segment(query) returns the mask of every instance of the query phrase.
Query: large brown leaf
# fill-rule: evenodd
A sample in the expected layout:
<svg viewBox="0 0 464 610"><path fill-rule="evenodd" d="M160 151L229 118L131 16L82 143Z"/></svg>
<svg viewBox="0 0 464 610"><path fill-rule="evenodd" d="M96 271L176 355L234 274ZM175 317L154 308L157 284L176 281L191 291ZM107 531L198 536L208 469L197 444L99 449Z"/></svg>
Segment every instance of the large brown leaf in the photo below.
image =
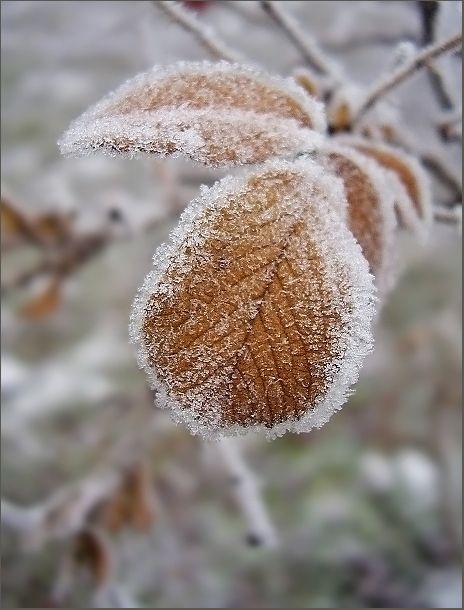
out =
<svg viewBox="0 0 464 610"><path fill-rule="evenodd" d="M295 162L271 161L254 173L222 180L188 207L169 245L161 247L155 255L155 268L146 279L133 308L131 326L133 341L139 345L141 366L145 368L154 387L158 389L158 405L173 408L176 420L186 422L193 432L212 438L225 434L234 434L256 428L266 428L270 438L289 430L304 431L320 426L345 402L347 390L357 378L362 361L371 347L370 321L374 312L374 289L366 260L338 211L346 206L341 182L307 158Z"/></svg>
<svg viewBox="0 0 464 610"><path fill-rule="evenodd" d="M63 154L86 154L99 149L112 155L119 154L131 157L141 154L184 156L214 167L262 162L274 156L287 156L310 150L321 143L326 124L322 104L307 94L291 79L286 79L261 73L254 68L221 62L214 64L204 63L182 63L166 69L155 68L130 80L75 121L61 139L60 146Z"/></svg>

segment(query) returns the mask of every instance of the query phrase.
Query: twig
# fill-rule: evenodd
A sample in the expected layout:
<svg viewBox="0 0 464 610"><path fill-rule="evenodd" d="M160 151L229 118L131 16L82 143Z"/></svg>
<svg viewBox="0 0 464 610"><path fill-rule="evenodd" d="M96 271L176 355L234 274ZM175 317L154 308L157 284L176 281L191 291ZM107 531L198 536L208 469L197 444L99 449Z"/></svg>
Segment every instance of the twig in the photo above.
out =
<svg viewBox="0 0 464 610"><path fill-rule="evenodd" d="M456 509L459 502L454 478L452 474L453 460L453 450L459 450L452 443L452 424L447 416L447 393L445 383L441 382L438 386L429 407L430 435L430 446L432 454L440 468L441 472L438 480L440 504L444 522L457 559L462 559L462 513Z"/></svg>
<svg viewBox="0 0 464 610"><path fill-rule="evenodd" d="M240 454L239 448L235 439L223 437L216 444L218 450L221 455L224 465L229 475L233 491L238 505L243 512L248 525L247 541L252 545L259 545L269 548L277 547L277 535L260 495L257 481Z"/></svg>
<svg viewBox="0 0 464 610"><path fill-rule="evenodd" d="M323 40L324 47L330 51L341 52L347 52L354 51L367 46L376 46L393 47L406 41L414 43L418 43L413 32L404 30L405 31L393 36L377 34L368 34L347 40L337 41L339 40Z"/></svg>
<svg viewBox="0 0 464 610"><path fill-rule="evenodd" d="M434 217L435 221L440 223L451 226L457 229L458 233L462 234L462 204L456 204L453 208L449 209L445 208L437 207L434 208Z"/></svg>
<svg viewBox="0 0 464 610"><path fill-rule="evenodd" d="M246 60L242 55L226 46L216 35L213 30L198 19L178 2L167 0L155 0L152 4L161 10L185 30L194 36L194 37L207 51L212 57L218 60L225 60L231 62L237 62L242 63Z"/></svg>
<svg viewBox="0 0 464 610"><path fill-rule="evenodd" d="M51 539L59 539L66 538L79 530L83 525L89 513L102 501L113 494L121 480L121 474L115 470L95 474L79 482L59 490L44 502L25 508L18 507L5 500L1 500L1 521L4 526L17 532L21 535L24 548L29 549L38 548Z"/></svg>
<svg viewBox="0 0 464 610"><path fill-rule="evenodd" d="M6 500L1 499L1 524L8 529L26 534L38 526L42 518L42 511L40 507L32 508L22 508L15 505Z"/></svg>
<svg viewBox="0 0 464 610"><path fill-rule="evenodd" d="M431 152L420 153L420 158L425 167L429 169L441 183L449 189L451 193L451 200L454 202L462 199L462 183L458 176L454 175L444 164L441 158L440 158Z"/></svg>
<svg viewBox="0 0 464 610"><path fill-rule="evenodd" d="M439 134L444 141L453 141L462 142L462 107L457 108L453 108L443 114L442 118L437 123L437 129Z"/></svg>
<svg viewBox="0 0 464 610"><path fill-rule="evenodd" d="M432 44L434 37L434 26L439 8L439 2L426 0L414 3L419 11L422 21L422 44L427 45ZM427 71L432 88L439 103L442 109L447 110L452 109L454 104L447 91L440 73L431 66L427 66Z"/></svg>
<svg viewBox="0 0 464 610"><path fill-rule="evenodd" d="M95 257L114 241L125 240L133 238L132 233L116 234L106 227L99 232L82 236L70 236L70 240L59 248L45 251L42 259L32 267L16 275L11 279L1 282L1 295L4 296L13 291L25 287L40 276L49 275L61 281L68 277L84 264ZM157 210L155 214L147 219L142 226L137 229L141 232L148 232L164 221L178 214L180 210L184 207L186 202L179 198L175 198L171 191L169 205L162 211Z"/></svg>
<svg viewBox="0 0 464 610"><path fill-rule="evenodd" d="M306 62L315 70L320 74L331 77L336 80L340 80L340 70L337 64L328 58L319 47L316 41L307 32L302 30L297 21L283 9L281 4L273 0L261 0L260 4L267 14L271 17L287 36L299 51Z"/></svg>
<svg viewBox="0 0 464 610"><path fill-rule="evenodd" d="M408 62L402 65L396 70L386 76L382 77L378 83L373 85L370 92L368 92L364 101L359 107L353 120L353 124L357 123L369 109L375 105L378 101L421 69L428 66L431 61L448 52L459 47L462 43L462 33L459 33L444 41L428 47L420 52Z"/></svg>

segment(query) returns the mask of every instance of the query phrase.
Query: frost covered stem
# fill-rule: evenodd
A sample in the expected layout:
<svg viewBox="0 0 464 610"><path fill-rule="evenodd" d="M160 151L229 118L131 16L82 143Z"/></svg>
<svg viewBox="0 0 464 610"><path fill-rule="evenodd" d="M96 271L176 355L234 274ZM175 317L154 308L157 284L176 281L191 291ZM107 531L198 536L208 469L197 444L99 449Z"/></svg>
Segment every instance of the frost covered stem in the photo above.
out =
<svg viewBox="0 0 464 610"><path fill-rule="evenodd" d="M181 3L169 0L156 0L152 3L160 9L176 23L193 36L207 51L212 57L218 60L223 60L242 63L245 59L242 55L226 46L215 34L213 30L206 25L202 23L190 12L186 9L182 7Z"/></svg>
<svg viewBox="0 0 464 610"><path fill-rule="evenodd" d="M435 221L440 223L454 227L460 232L462 232L462 204L456 204L453 208L449 209L445 208L441 208L435 207L434 212L434 217Z"/></svg>
<svg viewBox="0 0 464 610"><path fill-rule="evenodd" d="M462 33L459 33L446 40L430 46L426 48L411 58L411 60L402 65L396 70L384 77L376 84L374 84L371 90L366 96L365 100L359 108L353 120L353 124L359 121L368 110L376 104L379 100L414 74L419 70L428 66L430 62L436 59L440 56L452 50L459 48L462 44Z"/></svg>
<svg viewBox="0 0 464 610"><path fill-rule="evenodd" d="M37 527L41 520L41 511L19 507L1 498L1 522L3 526L10 530L22 532L28 532Z"/></svg>
<svg viewBox="0 0 464 610"><path fill-rule="evenodd" d="M282 8L281 4L273 0L263 0L259 3L266 12L276 23L287 36L299 51L307 63L320 74L338 79L339 74L339 70L335 63L328 59L319 47L316 41L307 32L303 31L296 20Z"/></svg>
<svg viewBox="0 0 464 610"><path fill-rule="evenodd" d="M214 445L216 445L229 476L237 503L243 512L248 525L248 533L247 538L250 544L274 549L277 545L277 537L275 529L270 519L260 494L257 480L241 456L236 440L228 437L223 437Z"/></svg>
<svg viewBox="0 0 464 610"><path fill-rule="evenodd" d="M120 474L115 471L111 471L103 473L95 474L65 488L61 488L50 497L41 503L25 508L16 506L5 500L1 500L1 521L3 525L21 535L26 548L37 548L51 539L68 537L80 529L85 523L87 517L91 510L104 499L112 495L120 481Z"/></svg>
<svg viewBox="0 0 464 610"><path fill-rule="evenodd" d="M457 176L444 164L442 159L432 152L425 151L420 154L421 160L425 167L427 167L435 176L438 180L450 190L452 201L462 200L462 183L459 177Z"/></svg>

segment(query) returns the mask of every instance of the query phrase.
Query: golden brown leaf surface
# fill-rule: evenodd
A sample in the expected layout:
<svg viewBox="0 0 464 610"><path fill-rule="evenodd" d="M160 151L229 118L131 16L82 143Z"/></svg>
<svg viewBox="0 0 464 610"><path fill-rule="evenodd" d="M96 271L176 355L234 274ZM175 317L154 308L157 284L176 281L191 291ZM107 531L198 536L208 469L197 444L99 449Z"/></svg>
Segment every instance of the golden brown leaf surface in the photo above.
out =
<svg viewBox="0 0 464 610"><path fill-rule="evenodd" d="M344 337L356 317L368 319L371 312L368 304L362 314L354 293L359 289L364 306L371 286L366 264L352 238L336 212L343 194L335 178L328 178L323 170L307 161L293 164L276 163L222 193L220 187L196 220L193 228L204 237L199 248L188 231L170 263L148 295L142 314L140 336L148 370L152 369L187 421L193 418L192 430L196 425L216 431L256 426L289 428L324 400L342 367ZM355 270L345 257L352 257L357 260Z"/></svg>
<svg viewBox="0 0 464 610"><path fill-rule="evenodd" d="M205 63L183 63L165 70L157 69L132 79L87 112L75 122L61 140L62 151L66 154L83 154L100 149L110 153L131 156L141 153L160 155L182 155L214 167L263 162L273 156L286 156L309 150L319 143L326 125L322 105L308 95L290 79L285 80L274 76L262 74L251 68L225 63L211 64Z"/></svg>

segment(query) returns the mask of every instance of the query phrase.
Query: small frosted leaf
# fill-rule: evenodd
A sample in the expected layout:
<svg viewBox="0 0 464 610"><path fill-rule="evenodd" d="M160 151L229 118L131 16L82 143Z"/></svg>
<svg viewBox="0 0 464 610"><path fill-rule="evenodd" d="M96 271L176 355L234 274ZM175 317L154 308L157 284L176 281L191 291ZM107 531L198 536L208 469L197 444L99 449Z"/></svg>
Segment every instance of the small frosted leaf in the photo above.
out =
<svg viewBox="0 0 464 610"><path fill-rule="evenodd" d="M182 63L166 69L155 68L130 80L90 109L72 124L59 143L62 153L81 155L100 150L112 155L120 154L131 157L144 154L182 156L216 167L262 162L274 156L287 156L310 150L321 144L326 125L322 103L309 96L290 78L286 79L261 73L253 68L224 62L216 63Z"/></svg>
<svg viewBox="0 0 464 610"><path fill-rule="evenodd" d="M423 239L427 237L432 221L432 211L431 190L426 172L417 159L394 146L374 142L361 138L347 136L340 139L345 145L350 146L379 163L384 169L394 173L398 180L390 177L389 181L395 193L395 207L399 225L415 233Z"/></svg>
<svg viewBox="0 0 464 610"><path fill-rule="evenodd" d="M135 301L131 319L131 338L139 347L139 363L147 372L153 387L158 390L158 405L173 408L175 420L185 422L193 432L210 438L264 428L271 439L289 430L299 432L322 426L345 401L350 386L356 381L363 359L372 346L370 323L375 311L375 291L366 260L339 212L347 206L341 181L310 160L302 158L295 162L272 161L253 173L223 179L188 206L168 245L160 248L154 256L155 268L147 277Z"/></svg>
<svg viewBox="0 0 464 610"><path fill-rule="evenodd" d="M319 99L323 99L324 89L322 82L321 84L321 79L306 68L298 67L293 72L293 77L296 82L311 96Z"/></svg>
<svg viewBox="0 0 464 610"><path fill-rule="evenodd" d="M327 105L327 119L331 132L342 132L350 130L352 126L352 122L360 103L363 98L363 90L358 86L350 84L338 88L331 97Z"/></svg>
<svg viewBox="0 0 464 610"><path fill-rule="evenodd" d="M394 238L396 223L394 212L394 200L393 193L380 166L376 163L352 148L334 143L327 143L318 153L319 160L331 171L341 178L344 183L348 203L347 220L350 228L360 245L369 265L371 273L375 276L377 286L381 295L385 294L391 286L392 280L392 261L394 257Z"/></svg>

